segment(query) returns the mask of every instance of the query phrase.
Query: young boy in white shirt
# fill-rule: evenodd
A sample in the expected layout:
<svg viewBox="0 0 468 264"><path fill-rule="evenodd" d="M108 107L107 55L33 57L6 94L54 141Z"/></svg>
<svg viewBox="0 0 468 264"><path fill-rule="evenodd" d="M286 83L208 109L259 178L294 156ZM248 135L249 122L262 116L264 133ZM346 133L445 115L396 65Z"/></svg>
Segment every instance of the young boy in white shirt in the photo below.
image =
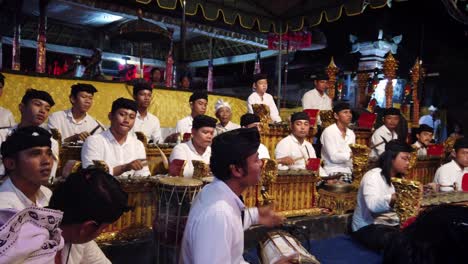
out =
<svg viewBox="0 0 468 264"><path fill-rule="evenodd" d="M254 113L252 104L264 104L268 106L270 112L270 116L273 122L281 122L281 117L279 116L279 112L277 107L272 96L266 92L268 88L268 82L266 74L255 74L254 77L253 87L254 91L247 99L247 107L249 113Z"/></svg>

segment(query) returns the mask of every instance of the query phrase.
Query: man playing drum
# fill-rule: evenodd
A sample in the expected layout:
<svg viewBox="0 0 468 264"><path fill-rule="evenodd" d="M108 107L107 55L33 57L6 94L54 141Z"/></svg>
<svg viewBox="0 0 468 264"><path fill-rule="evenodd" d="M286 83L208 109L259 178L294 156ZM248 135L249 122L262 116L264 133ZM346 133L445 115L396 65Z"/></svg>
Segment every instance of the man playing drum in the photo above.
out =
<svg viewBox="0 0 468 264"><path fill-rule="evenodd" d="M151 174L146 163L146 152L143 143L134 136L129 133L133 127L136 118L137 106L134 101L124 98L119 98L113 102L111 111L108 116L110 120L111 124L109 129L99 134L88 137L83 146L81 153L81 158L83 169L94 164L93 160L103 161L108 165L110 174L116 176L124 174L128 175L147 176Z"/></svg>
<svg viewBox="0 0 468 264"><path fill-rule="evenodd" d="M214 138L212 146L212 153L210 165L211 170L215 176L215 180L210 184L204 187L193 202L184 234L182 245L180 263L246 263L242 257L244 246L244 230L253 224L262 224L272 226L280 224L284 219L277 215L269 207L259 208L246 208L240 197L241 193L249 187L257 184L260 177L262 162L258 157L258 147L260 143L260 138L257 128L242 128L226 132Z"/></svg>

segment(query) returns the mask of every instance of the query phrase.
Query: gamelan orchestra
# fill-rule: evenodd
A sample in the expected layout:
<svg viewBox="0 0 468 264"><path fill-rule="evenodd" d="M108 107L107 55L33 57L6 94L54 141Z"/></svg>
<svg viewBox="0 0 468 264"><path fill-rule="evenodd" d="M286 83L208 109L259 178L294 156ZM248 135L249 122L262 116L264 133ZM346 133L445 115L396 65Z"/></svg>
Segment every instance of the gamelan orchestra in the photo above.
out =
<svg viewBox="0 0 468 264"><path fill-rule="evenodd" d="M195 90L189 97L190 112L176 123L171 134L163 135L158 117L149 112L149 106L158 96L150 83L143 81L134 82L131 88L132 99L122 97L107 103L109 126L87 113L93 106L93 97L100 92L90 83L74 83L68 92L70 105L66 110L54 111L54 97L45 89L29 88L17 102L21 119L15 120L10 109L0 108L1 175L0 198L0 263L111 263L100 247L150 237L154 240L154 253L159 263L246 263L245 241L253 228L262 234L253 239L259 246L254 250L262 263L320 263L322 257L314 254L309 240L320 228L302 225L295 219L324 219L341 215L349 215L349 243L383 256L383 263L463 263L468 239L468 139L460 136L449 137L445 142L436 142L433 117L422 117L419 125L411 129L412 142L407 129L402 133L401 126L407 122L398 108L384 108L379 115L369 111L356 117L349 103L339 101L335 103L327 93L329 76L325 73L316 75L313 89L304 94L302 101L303 110L282 118L272 96L268 92L268 75L254 74L252 81L253 92L247 99L247 112L240 117L239 123L232 119L233 108L229 102L220 97L215 102L215 116L207 116L208 97L207 91ZM4 75L0 74L0 95L9 93L11 84ZM307 241L300 235L305 232Z"/></svg>

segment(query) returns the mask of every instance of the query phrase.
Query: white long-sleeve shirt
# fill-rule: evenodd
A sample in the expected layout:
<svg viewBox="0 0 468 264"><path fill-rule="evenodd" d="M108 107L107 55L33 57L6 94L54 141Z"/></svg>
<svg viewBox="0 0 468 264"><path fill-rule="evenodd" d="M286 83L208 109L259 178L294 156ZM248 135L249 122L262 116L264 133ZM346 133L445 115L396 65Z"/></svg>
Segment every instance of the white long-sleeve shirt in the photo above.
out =
<svg viewBox="0 0 468 264"><path fill-rule="evenodd" d="M5 108L1 107L0 108L0 128L8 128L12 127L17 124L16 123L13 115L11 111Z"/></svg>
<svg viewBox="0 0 468 264"><path fill-rule="evenodd" d="M331 174L337 172L348 173L352 173L352 167L351 148L348 146L351 144L355 144L355 133L347 127L346 132L344 139L341 133L335 122L335 124L328 126L323 132L320 139L322 144L321 157L324 162L324 169L327 174Z"/></svg>
<svg viewBox="0 0 468 264"><path fill-rule="evenodd" d="M272 96L270 94L266 93L262 96L260 96L257 92L253 92L248 98L247 100L247 104L248 112L250 113L254 113L252 105L255 104L264 104L268 106L270 111L270 115L271 119L275 122L281 122L281 117L279 116L279 112L277 107Z"/></svg>
<svg viewBox="0 0 468 264"><path fill-rule="evenodd" d="M366 173L363 177L361 181L357 197L357 204L353 215L352 230L356 231L363 227L368 226L366 225L381 223L376 221L379 215L386 213L390 213L397 225L398 221L396 214L393 213L390 203L392 195L395 191L394 186L387 184L384 177L381 173L381 168L374 168Z"/></svg>
<svg viewBox="0 0 468 264"><path fill-rule="evenodd" d="M119 144L109 129L99 134L88 137L85 141L82 148L81 155L82 167L85 168L93 164L93 160L98 160L103 161L108 165L110 174L113 175L113 169L117 166L126 164L137 159L146 160L146 152L143 143L136 138L133 134L129 133L127 136L126 140L123 144ZM143 169L136 171L131 170L124 173L124 175L148 176L150 173L148 166L144 166Z"/></svg>
<svg viewBox="0 0 468 264"><path fill-rule="evenodd" d="M160 122L158 118L154 115L150 113L146 113L148 114L143 118L143 116L142 118L139 112L137 112L137 116L136 116L134 125L132 129L133 132L142 132L146 136L148 141L152 139L153 143L158 143L163 141L161 138L161 131Z"/></svg>
<svg viewBox="0 0 468 264"><path fill-rule="evenodd" d="M215 178L213 182L203 188L201 192L197 195L192 205L182 241L180 263L188 264L221 263L246 263L242 256L244 247L244 232L249 226L258 222L258 211L256 208L246 209L245 206L236 194L222 181ZM244 211L244 224L242 223L241 216L241 211Z"/></svg>
<svg viewBox="0 0 468 264"><path fill-rule="evenodd" d="M326 94L320 95L320 93L315 89L314 89L305 93L302 98L302 105L303 109L309 109L328 110L332 110L332 102L330 97Z"/></svg>
<svg viewBox="0 0 468 264"><path fill-rule="evenodd" d="M51 129L53 128L58 130L61 134L63 140L71 136L84 132L92 132L96 127L100 125L93 117L86 113L86 117L79 121L76 121L73 116L71 109L55 112L50 115L48 121L48 128ZM102 127L99 127L95 132L95 134L99 133L103 131Z"/></svg>
<svg viewBox="0 0 468 264"><path fill-rule="evenodd" d="M275 158L278 159L283 158L288 156L294 159L302 158L298 160L293 164L301 167L301 169L305 169L306 165L306 161L310 158L316 158L316 154L314 149L311 143L306 140L304 140L302 144L292 134L279 141L275 149Z"/></svg>
<svg viewBox="0 0 468 264"><path fill-rule="evenodd" d="M202 161L207 164L211 163L210 162L211 152L211 148L209 145L206 149L204 153L200 155L196 150L191 140L188 141L175 146L170 155L169 160L171 162L174 160L185 160L187 161L184 167L184 171L183 173L184 177L193 177L194 168L191 160L198 160Z"/></svg>
<svg viewBox="0 0 468 264"><path fill-rule="evenodd" d="M443 165L437 169L434 179L434 183L447 186L448 185L452 185L456 183L458 190L461 190L461 186L464 173L468 173L468 169L466 166L463 170L453 159L452 161ZM440 191L447 192L454 191L454 187L440 187Z"/></svg>
<svg viewBox="0 0 468 264"><path fill-rule="evenodd" d="M183 133L181 134L187 133L191 133L193 122L193 118L190 114L189 116L177 121L176 126L176 133Z"/></svg>
<svg viewBox="0 0 468 264"><path fill-rule="evenodd" d="M398 139L398 135L395 131L391 132L384 124L374 131L374 132L371 138L371 146L379 145L377 147L373 148L370 154L370 158L373 159L377 159L385 150L385 145L383 138L388 142L395 139Z"/></svg>

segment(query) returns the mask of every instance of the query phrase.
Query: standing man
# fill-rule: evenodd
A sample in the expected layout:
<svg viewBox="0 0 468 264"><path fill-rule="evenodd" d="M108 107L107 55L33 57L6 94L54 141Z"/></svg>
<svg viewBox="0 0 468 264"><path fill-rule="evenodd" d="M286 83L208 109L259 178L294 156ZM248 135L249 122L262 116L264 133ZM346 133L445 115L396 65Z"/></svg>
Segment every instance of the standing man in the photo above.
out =
<svg viewBox="0 0 468 264"><path fill-rule="evenodd" d="M94 94L98 91L92 84L77 83L71 86L71 92L69 98L72 105L71 109L56 112L51 114L49 118L48 125L49 129L57 129L61 134L63 142L71 142L84 141L91 133L100 132L104 130L102 125L95 119L87 113L90 109L92 107Z"/></svg>
<svg viewBox="0 0 468 264"><path fill-rule="evenodd" d="M419 120L419 124L425 124L429 126L434 129L433 137L437 143L439 141L441 134L441 120L437 117L437 113L438 109L432 105L427 109L429 110L429 114L422 116Z"/></svg>
<svg viewBox="0 0 468 264"><path fill-rule="evenodd" d="M189 99L189 102L191 111L190 115L178 121L176 125L176 133L180 134L180 133L184 134L185 133L191 133L193 119L199 115L203 115L206 113L208 101L208 95L206 91L202 90L195 90Z"/></svg>
<svg viewBox="0 0 468 264"><path fill-rule="evenodd" d="M355 144L355 133L350 129L348 127L352 119L352 115L350 105L346 103L338 103L333 109L335 120L336 118L336 123L327 127L323 132L320 139L322 144L321 157L324 162L324 170L330 177L337 173L344 174L342 180L349 183L352 182L352 152L349 146L351 144Z"/></svg>
<svg viewBox="0 0 468 264"><path fill-rule="evenodd" d="M246 208L240 197L243 191L249 187L257 184L260 178L262 162L258 157L257 151L260 141L258 130L253 128L242 128L226 132L214 138L212 148L212 154L210 164L211 170L215 176L215 180L210 184L204 187L193 202L186 226L182 243L180 263L190 264L195 263L246 263L243 258L244 242L244 230L253 224L263 224L271 227L281 223L283 219L272 212L271 207L257 208Z"/></svg>
<svg viewBox="0 0 468 264"><path fill-rule="evenodd" d="M113 102L111 111L108 116L111 124L109 129L99 134L88 137L84 143L81 153L82 168L86 168L94 164L93 160L103 161L108 165L110 174L115 176L124 175L148 176L150 173L146 159L146 152L143 143L133 135L129 133L133 127L135 121L137 110L137 106L136 102L125 98L119 98Z"/></svg>
<svg viewBox="0 0 468 264"><path fill-rule="evenodd" d="M218 99L218 100L215 105L215 112L217 119L218 117L219 122L216 126L216 133L214 134L218 135L224 132L230 131L231 130L240 128L240 125L231 122L232 117L232 113L230 104L228 102L224 102L222 99Z"/></svg>
<svg viewBox="0 0 468 264"><path fill-rule="evenodd" d="M370 154L370 158L376 160L385 150L385 143L399 138L396 130L400 121L400 111L395 108L386 108L383 113L383 122L384 124L375 130L371 138L371 148L372 150Z"/></svg>
<svg viewBox="0 0 468 264"><path fill-rule="evenodd" d="M151 103L152 97L152 88L148 83L144 82L139 82L134 85L133 90L133 97L137 103L138 109L137 116L136 114L135 124L132 130L136 132L142 132L146 137L148 141L152 141L154 144L161 142L161 133L160 122L158 118L154 115L148 112L148 109Z"/></svg>
<svg viewBox="0 0 468 264"><path fill-rule="evenodd" d="M415 130L417 140L412 146L417 152L417 156L420 157L427 157L427 146L431 143L434 129L425 124L421 124L418 129Z"/></svg>
<svg viewBox="0 0 468 264"><path fill-rule="evenodd" d="M16 124L15 121L14 117L11 111L7 109L0 106L0 130L2 130L7 129L12 127ZM5 79L4 75L0 73L0 97L2 96L5 83Z"/></svg>
<svg viewBox="0 0 468 264"><path fill-rule="evenodd" d="M241 127L244 128L257 128L260 134L261 132L260 119L257 115L249 113L247 113L241 116ZM260 160L265 158L270 159L270 156L269 151L265 145L261 143L259 145L258 152Z"/></svg>
<svg viewBox="0 0 468 264"><path fill-rule="evenodd" d="M247 107L249 113L254 113L252 104L263 104L268 106L270 112L270 116L273 122L281 122L281 117L279 116L279 112L272 96L266 92L268 88L268 82L266 74L255 74L254 77L253 88L254 90L247 100Z"/></svg>
<svg viewBox="0 0 468 264"><path fill-rule="evenodd" d="M309 109L328 110L332 110L332 101L330 97L325 93L328 88L328 77L325 73L321 73L317 74L316 78L314 81L315 88L305 93L302 98L302 105L303 109Z"/></svg>
<svg viewBox="0 0 468 264"><path fill-rule="evenodd" d="M48 181L54 162L51 146L51 134L43 128L36 126L27 126L15 129L7 138L1 147L1 153L6 172L7 178L0 187L0 208L11 208L21 210L31 206L38 207L43 207L47 206L52 193L48 188L44 186Z"/></svg>
<svg viewBox="0 0 468 264"><path fill-rule="evenodd" d="M199 115L194 118L192 130L191 129L192 136L191 140L177 145L173 149L169 159L170 161L170 171L178 171L173 167L178 165L172 161L177 160L182 160L186 162L183 173L184 177L192 177L194 172L194 168L191 160L200 160L207 164L210 164L211 148L210 146L212 142L216 125L216 119L205 115Z"/></svg>

